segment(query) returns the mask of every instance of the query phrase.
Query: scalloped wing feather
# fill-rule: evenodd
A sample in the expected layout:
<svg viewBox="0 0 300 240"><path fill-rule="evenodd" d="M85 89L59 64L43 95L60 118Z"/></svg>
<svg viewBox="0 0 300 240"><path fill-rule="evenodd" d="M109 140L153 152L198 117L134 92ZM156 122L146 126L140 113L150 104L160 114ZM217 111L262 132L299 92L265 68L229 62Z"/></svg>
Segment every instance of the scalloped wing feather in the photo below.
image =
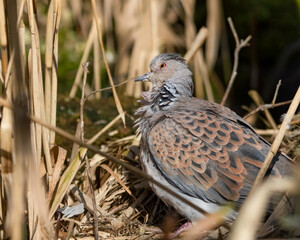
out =
<svg viewBox="0 0 300 240"><path fill-rule="evenodd" d="M233 201L240 205L243 200L247 195L265 158L265 152L263 148L267 148L265 142L260 140L259 136L253 133L252 129L242 126L236 122L229 121L225 118L221 118L213 113L188 110L179 110L166 113L166 118L155 125L149 133L148 141L151 154L157 166L172 185L177 186L180 190L189 195L211 202L222 204L228 201ZM279 177L279 171L274 167L270 174Z"/></svg>

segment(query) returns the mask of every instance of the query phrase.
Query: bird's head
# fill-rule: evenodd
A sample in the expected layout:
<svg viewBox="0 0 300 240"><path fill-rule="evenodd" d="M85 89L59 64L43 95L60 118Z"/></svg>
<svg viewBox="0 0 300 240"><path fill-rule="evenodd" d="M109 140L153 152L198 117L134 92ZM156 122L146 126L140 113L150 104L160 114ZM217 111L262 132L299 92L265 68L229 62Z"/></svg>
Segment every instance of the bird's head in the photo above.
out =
<svg viewBox="0 0 300 240"><path fill-rule="evenodd" d="M135 79L135 81L146 81L152 83L153 88L161 88L164 84L178 85L187 87L192 90L193 88L192 78L192 74L187 65L186 60L181 57L181 55L174 53L164 53L166 54L161 54L155 57L151 62L149 66L150 71L143 75Z"/></svg>

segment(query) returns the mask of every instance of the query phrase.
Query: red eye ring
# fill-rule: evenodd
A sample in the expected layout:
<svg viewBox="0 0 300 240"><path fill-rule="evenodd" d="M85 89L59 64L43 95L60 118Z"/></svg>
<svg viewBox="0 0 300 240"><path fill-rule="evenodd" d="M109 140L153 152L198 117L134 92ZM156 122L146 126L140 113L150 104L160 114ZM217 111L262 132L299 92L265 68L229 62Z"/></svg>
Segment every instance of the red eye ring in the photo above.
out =
<svg viewBox="0 0 300 240"><path fill-rule="evenodd" d="M160 68L160 69L164 69L166 67L166 63L161 63Z"/></svg>

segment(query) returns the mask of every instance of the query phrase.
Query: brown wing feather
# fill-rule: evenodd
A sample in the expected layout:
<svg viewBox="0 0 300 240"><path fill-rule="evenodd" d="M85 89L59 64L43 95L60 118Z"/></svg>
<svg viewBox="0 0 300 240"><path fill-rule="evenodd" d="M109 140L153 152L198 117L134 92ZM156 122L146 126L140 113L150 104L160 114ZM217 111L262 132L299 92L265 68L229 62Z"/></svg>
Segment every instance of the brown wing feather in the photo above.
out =
<svg viewBox="0 0 300 240"><path fill-rule="evenodd" d="M149 141L150 151L157 166L171 183L182 191L190 195L199 197L205 200L213 202L222 203L228 201L236 201L241 202L247 195L258 171L265 157L265 152L261 150L266 147L262 141L248 129L234 122L229 122L225 119L208 112L199 112L188 110L183 110L166 114L166 118L155 125L151 130L149 134ZM271 174L278 174L275 168Z"/></svg>

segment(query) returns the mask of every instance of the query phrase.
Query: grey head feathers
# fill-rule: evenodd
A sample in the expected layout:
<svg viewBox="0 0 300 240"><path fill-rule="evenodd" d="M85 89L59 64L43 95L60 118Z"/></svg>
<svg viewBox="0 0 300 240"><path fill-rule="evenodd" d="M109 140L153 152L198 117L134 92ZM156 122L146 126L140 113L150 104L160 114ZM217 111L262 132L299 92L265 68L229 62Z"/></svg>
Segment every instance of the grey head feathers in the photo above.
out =
<svg viewBox="0 0 300 240"><path fill-rule="evenodd" d="M186 60L179 54L175 53L165 53L163 54L158 55L151 61L150 66L151 69L151 64L153 64L158 61L163 61L174 60L180 62L184 64L186 64Z"/></svg>
<svg viewBox="0 0 300 240"><path fill-rule="evenodd" d="M187 66L186 61L181 55L174 53L165 53L157 56L152 60L149 66L150 70L151 71L137 78L136 77L136 81L147 81L152 83L152 90L145 95L143 95L145 100L155 105L161 109L166 109L170 106L176 101L182 98L191 98L192 96L193 88L192 73Z"/></svg>

